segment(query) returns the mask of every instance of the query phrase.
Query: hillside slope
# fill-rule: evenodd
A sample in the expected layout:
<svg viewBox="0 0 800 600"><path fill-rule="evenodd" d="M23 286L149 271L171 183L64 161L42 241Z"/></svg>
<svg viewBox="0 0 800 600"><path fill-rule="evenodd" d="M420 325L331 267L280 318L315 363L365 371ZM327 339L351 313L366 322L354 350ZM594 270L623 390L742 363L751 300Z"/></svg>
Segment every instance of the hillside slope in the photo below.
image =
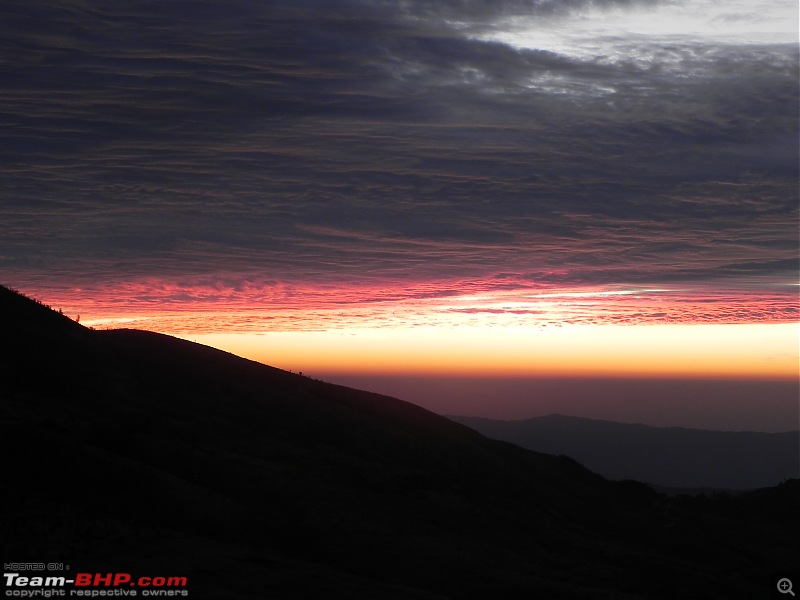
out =
<svg viewBox="0 0 800 600"><path fill-rule="evenodd" d="M0 549L8 561L65 561L86 570L150 570L188 575L193 596L204 598L579 598L662 598L685 597L751 598L765 590L765 577L783 565L797 564L796 484L789 484L740 499L668 501L640 484L607 482L570 459L535 453L484 437L467 428L400 400L312 380L175 338L134 330L92 331L4 288L0 288L0 450L11 459L3 471L10 488L2 497Z"/></svg>

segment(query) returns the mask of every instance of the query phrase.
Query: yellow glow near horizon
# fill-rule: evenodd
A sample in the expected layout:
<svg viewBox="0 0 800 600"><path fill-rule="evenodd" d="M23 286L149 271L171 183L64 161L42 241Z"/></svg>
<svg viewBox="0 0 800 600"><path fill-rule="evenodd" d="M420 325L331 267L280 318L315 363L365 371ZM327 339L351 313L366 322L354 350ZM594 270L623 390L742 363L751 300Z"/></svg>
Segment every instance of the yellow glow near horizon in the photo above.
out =
<svg viewBox="0 0 800 600"><path fill-rule="evenodd" d="M306 373L417 374L478 376L493 375L518 376L654 376L799 378L798 323L782 324L710 325L641 325L637 326L593 325L541 329L476 327L451 328L431 327L384 329L341 329L325 331L281 332L260 334L234 333L181 335L186 339L226 350L272 366Z"/></svg>

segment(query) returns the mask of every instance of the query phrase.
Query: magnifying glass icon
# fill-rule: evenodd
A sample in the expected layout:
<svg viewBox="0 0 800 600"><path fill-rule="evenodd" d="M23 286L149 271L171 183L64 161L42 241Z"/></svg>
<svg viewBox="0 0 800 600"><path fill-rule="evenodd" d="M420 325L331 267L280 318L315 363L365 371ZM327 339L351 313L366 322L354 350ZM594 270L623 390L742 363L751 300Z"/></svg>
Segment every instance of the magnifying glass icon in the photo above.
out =
<svg viewBox="0 0 800 600"><path fill-rule="evenodd" d="M789 594L794 597L795 593L792 590L793 585L791 580L787 578L781 578L777 583L777 587L778 591L782 594Z"/></svg>

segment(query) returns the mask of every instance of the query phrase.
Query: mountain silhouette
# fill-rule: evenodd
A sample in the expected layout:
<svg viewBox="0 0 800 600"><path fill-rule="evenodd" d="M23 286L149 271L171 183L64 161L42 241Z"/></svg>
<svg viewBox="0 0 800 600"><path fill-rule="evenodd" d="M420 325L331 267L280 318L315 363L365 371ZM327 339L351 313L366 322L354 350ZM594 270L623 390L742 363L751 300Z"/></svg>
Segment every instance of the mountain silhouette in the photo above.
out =
<svg viewBox="0 0 800 600"><path fill-rule="evenodd" d="M0 546L5 561L57 561L85 571L118 571L187 576L191 595L198 598L521 598L755 598L770 594L772 573L798 565L798 481L739 495L667 498L641 483L608 481L569 458L538 453L484 437L473 430L401 400L313 380L167 335L132 330L93 331L9 289L0 288L0 447L4 456Z"/></svg>
<svg viewBox="0 0 800 600"><path fill-rule="evenodd" d="M535 418L510 421L459 416L449 417L494 439L507 441L532 450L570 456L591 470L611 479L635 479L663 487L686 488L747 489L770 486L800 475L800 431L773 433L714 431L676 427L656 427L574 417L554 414Z"/></svg>

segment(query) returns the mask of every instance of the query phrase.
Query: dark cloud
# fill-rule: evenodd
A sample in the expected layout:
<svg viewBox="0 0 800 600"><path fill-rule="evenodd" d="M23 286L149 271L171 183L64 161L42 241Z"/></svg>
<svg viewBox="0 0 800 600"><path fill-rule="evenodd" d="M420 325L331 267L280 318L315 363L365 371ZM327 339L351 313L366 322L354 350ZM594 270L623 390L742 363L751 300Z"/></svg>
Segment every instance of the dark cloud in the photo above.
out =
<svg viewBox="0 0 800 600"><path fill-rule="evenodd" d="M695 35L670 39L630 36L595 54L510 45L494 35L515 18L535 19L552 34L566 31L583 10L647 10L670 2L444 1L440 2L298 1L48 2L4 2L0 10L0 87L1 268L10 285L41 290L83 285L116 287L129 280L249 280L343 285L379 279L393 285L436 281L439 288L511 273L519 285L601 285L768 277L796 281L797 260L797 44L725 43ZM715 18L733 22L741 7Z"/></svg>

